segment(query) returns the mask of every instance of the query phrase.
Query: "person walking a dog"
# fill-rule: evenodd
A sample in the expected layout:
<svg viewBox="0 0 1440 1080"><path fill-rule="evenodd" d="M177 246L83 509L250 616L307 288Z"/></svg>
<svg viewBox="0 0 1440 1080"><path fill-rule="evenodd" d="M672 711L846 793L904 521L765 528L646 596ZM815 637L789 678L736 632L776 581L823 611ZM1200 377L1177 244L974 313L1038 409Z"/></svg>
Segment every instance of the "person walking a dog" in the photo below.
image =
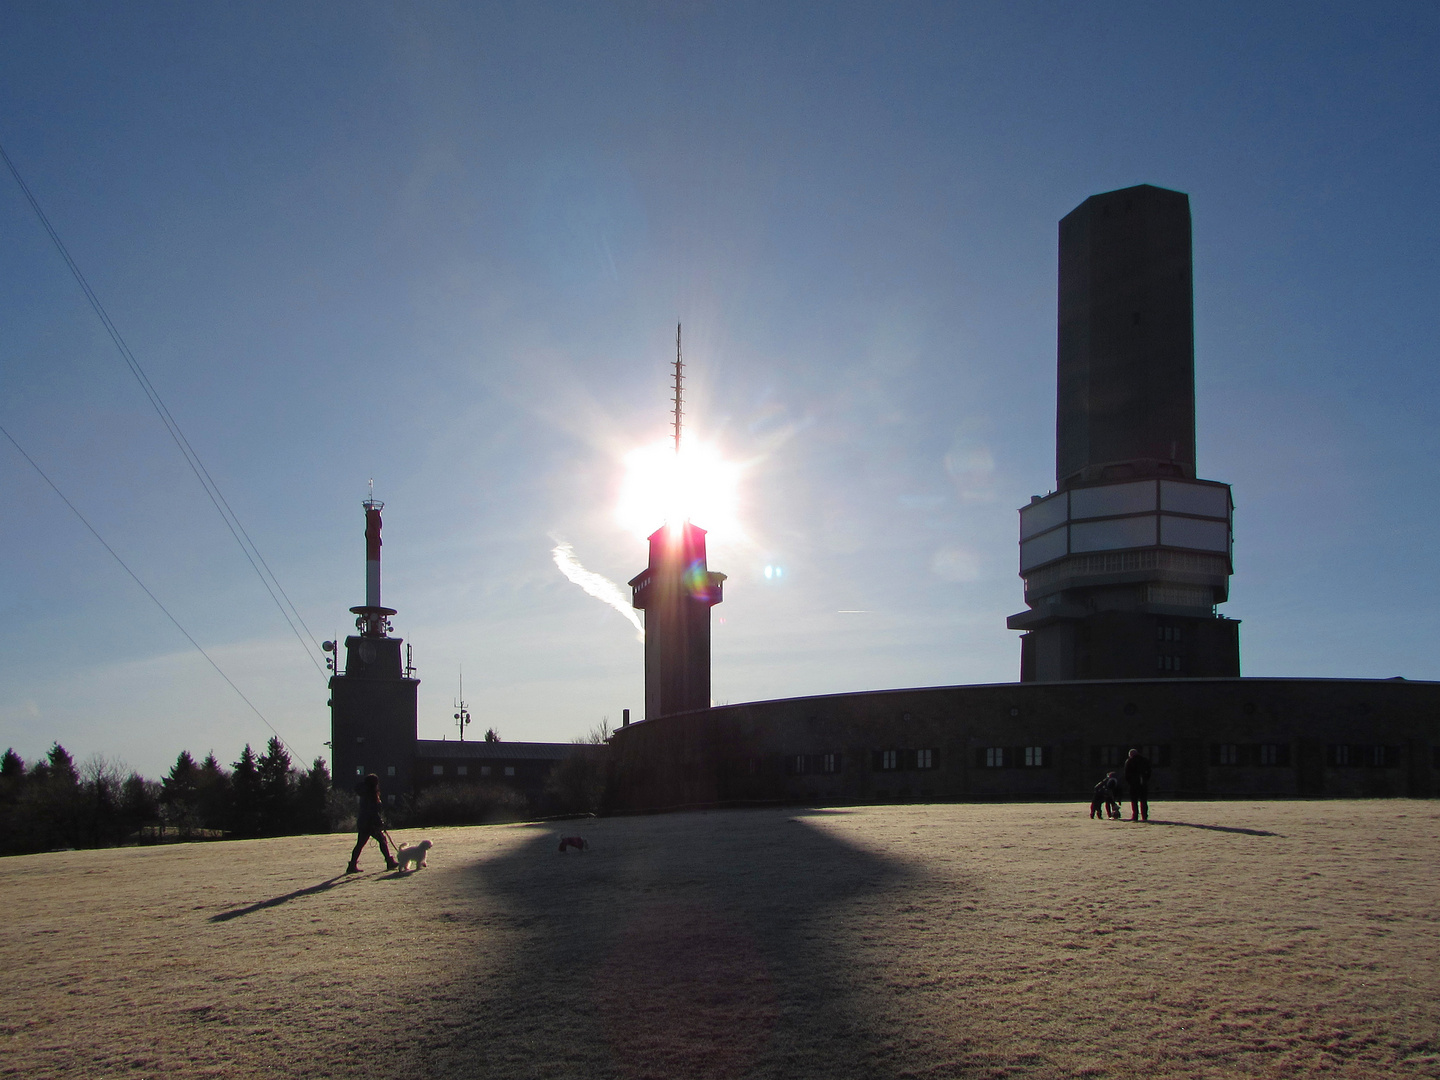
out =
<svg viewBox="0 0 1440 1080"><path fill-rule="evenodd" d="M1148 821L1148 785L1151 773L1151 762L1136 749L1131 748L1124 766L1124 776L1130 795L1132 806L1131 821L1143 820Z"/></svg>
<svg viewBox="0 0 1440 1080"><path fill-rule="evenodd" d="M380 781L378 775L372 773L365 776L356 789L359 800L357 819L358 836L346 874L359 873L358 858L367 841L372 838L377 842L386 863L387 870L397 870L398 864L391 854L386 843L381 815Z"/></svg>

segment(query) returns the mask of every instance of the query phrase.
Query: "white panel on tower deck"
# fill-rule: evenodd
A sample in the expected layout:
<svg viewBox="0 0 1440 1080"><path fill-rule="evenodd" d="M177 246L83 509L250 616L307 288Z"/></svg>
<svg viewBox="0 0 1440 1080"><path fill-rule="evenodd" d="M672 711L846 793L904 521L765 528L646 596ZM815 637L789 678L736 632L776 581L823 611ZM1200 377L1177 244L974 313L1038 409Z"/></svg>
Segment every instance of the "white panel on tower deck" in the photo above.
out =
<svg viewBox="0 0 1440 1080"><path fill-rule="evenodd" d="M1067 494L1062 492L1051 496L1037 503L1033 503L1020 510L1022 540L1061 524L1066 520L1067 508Z"/></svg>
<svg viewBox="0 0 1440 1080"><path fill-rule="evenodd" d="M1218 521L1207 521L1163 515L1161 519L1161 545L1166 546L1224 552L1229 551L1229 528L1227 523Z"/></svg>
<svg viewBox="0 0 1440 1080"><path fill-rule="evenodd" d="M1034 567L1064 556L1068 553L1066 543L1066 530L1061 528L1021 543L1021 571L1025 572Z"/></svg>
<svg viewBox="0 0 1440 1080"><path fill-rule="evenodd" d="M1142 512L1155 509L1156 494L1154 481L1148 480L1109 485L1071 489L1071 519L1098 517Z"/></svg>
<svg viewBox="0 0 1440 1080"><path fill-rule="evenodd" d="M1163 479L1161 483L1161 509L1177 513L1194 514L1228 519L1230 508L1229 491L1227 487L1185 483Z"/></svg>
<svg viewBox="0 0 1440 1080"><path fill-rule="evenodd" d="M1071 552L1086 552L1152 546L1156 544L1156 518L1153 515L1071 524Z"/></svg>

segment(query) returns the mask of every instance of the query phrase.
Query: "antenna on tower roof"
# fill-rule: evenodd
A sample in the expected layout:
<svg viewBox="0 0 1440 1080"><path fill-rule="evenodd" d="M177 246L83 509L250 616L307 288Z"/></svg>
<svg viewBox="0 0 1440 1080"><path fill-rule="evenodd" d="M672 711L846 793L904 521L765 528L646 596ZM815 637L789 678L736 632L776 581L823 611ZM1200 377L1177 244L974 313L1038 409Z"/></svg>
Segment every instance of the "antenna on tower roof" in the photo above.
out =
<svg viewBox="0 0 1440 1080"><path fill-rule="evenodd" d="M674 393L673 422L675 453L679 454L681 441L681 420L683 413L683 361L681 349L681 324L677 322L676 355L674 366Z"/></svg>

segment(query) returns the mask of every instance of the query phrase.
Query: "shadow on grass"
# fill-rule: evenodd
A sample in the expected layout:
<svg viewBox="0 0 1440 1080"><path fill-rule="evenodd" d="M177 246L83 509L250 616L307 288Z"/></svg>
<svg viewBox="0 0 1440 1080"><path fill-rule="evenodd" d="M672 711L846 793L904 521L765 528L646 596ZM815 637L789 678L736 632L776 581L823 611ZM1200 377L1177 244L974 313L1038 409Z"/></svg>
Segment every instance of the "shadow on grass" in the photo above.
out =
<svg viewBox="0 0 1440 1080"><path fill-rule="evenodd" d="M213 923L224 922L265 909L279 906L299 898L324 892L344 883L348 880L355 880L356 876L341 874L320 883L239 908L233 909L211 916L209 921Z"/></svg>
<svg viewBox="0 0 1440 1080"><path fill-rule="evenodd" d="M1147 824L1177 827L1183 827L1237 834L1268 837L1281 837L1284 835L1270 831L1240 827L1233 827L1186 822L1150 819Z"/></svg>
<svg viewBox="0 0 1440 1080"><path fill-rule="evenodd" d="M557 853L558 838L578 831L572 823L538 828L526 844L474 868L474 885L492 905L498 898L521 942L507 969L479 980L447 1047L437 1049L438 1074L519 1077L581 1076L606 1078L853 1077L893 1077L897 1047L905 1042L904 1021L871 1015L864 1003L898 954L925 948L917 939L886 952L867 942L890 934L895 901L886 895L911 874L903 864L841 841L792 810L745 810L612 819L587 828L588 853Z"/></svg>

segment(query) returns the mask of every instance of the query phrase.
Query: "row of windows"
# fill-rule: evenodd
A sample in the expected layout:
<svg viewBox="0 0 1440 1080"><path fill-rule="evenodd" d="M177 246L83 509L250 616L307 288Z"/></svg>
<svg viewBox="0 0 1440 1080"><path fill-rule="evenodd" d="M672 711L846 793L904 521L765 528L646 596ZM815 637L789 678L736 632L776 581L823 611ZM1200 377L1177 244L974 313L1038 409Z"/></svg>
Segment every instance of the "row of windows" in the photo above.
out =
<svg viewBox="0 0 1440 1080"><path fill-rule="evenodd" d="M785 759L786 772L791 775L820 774L835 774L841 771L842 759L839 753L824 753L826 754L787 755Z"/></svg>
<svg viewBox="0 0 1440 1080"><path fill-rule="evenodd" d="M1327 764L1334 767L1396 767L1399 763L1399 747L1376 745L1332 744L1327 747Z"/></svg>
<svg viewBox="0 0 1440 1080"><path fill-rule="evenodd" d="M926 770L939 768L939 751L932 748L923 749L891 749L874 751L872 757L872 768L877 771Z"/></svg>
<svg viewBox="0 0 1440 1080"><path fill-rule="evenodd" d="M1179 642L1181 639L1181 626L1165 625L1157 625L1157 640L1164 642Z"/></svg>
<svg viewBox="0 0 1440 1080"><path fill-rule="evenodd" d="M1042 746L1028 746L1024 747L994 747L976 748L976 766L982 768L1027 768L1048 767L1053 764L1053 748Z"/></svg>
<svg viewBox="0 0 1440 1080"><path fill-rule="evenodd" d="M1212 744L1210 751L1210 764L1217 766L1249 766L1282 767L1290 765L1290 746L1286 744Z"/></svg>
<svg viewBox="0 0 1440 1080"><path fill-rule="evenodd" d="M1157 670L1177 672L1182 671L1181 658L1178 656L1166 655L1160 655L1156 657L1157 663Z"/></svg>
<svg viewBox="0 0 1440 1080"><path fill-rule="evenodd" d="M1168 744L1162 745L1149 744L1145 745L1127 745L1103 745L1091 747L1091 763L1094 767L1107 769L1120 767L1128 757L1129 748L1137 749L1150 763L1153 768L1168 768L1171 763L1171 748Z"/></svg>
<svg viewBox="0 0 1440 1080"><path fill-rule="evenodd" d="M469 775L469 767L465 765L454 766L453 776L465 777ZM446 775L445 765L437 764L432 766L432 775L437 777ZM492 776L492 766L485 765L479 767L479 776L484 777ZM503 775L507 777L514 777L516 773L516 766L503 766ZM394 778L397 774L396 766L387 766L386 775ZM356 777L362 777L366 774L364 765L356 765Z"/></svg>

